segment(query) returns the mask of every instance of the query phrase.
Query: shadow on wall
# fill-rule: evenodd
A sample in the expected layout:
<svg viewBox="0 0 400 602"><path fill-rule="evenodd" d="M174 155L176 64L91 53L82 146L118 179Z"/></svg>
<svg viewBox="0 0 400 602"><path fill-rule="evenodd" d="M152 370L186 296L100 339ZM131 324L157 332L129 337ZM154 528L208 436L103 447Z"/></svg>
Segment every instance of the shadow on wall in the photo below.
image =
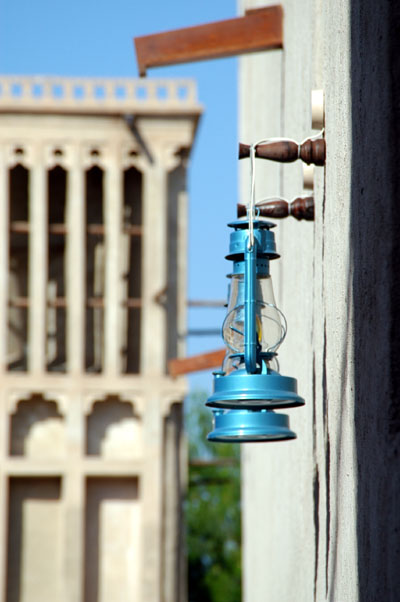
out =
<svg viewBox="0 0 400 602"><path fill-rule="evenodd" d="M387 0L379 3L368 0L353 0L351 7L352 138L351 247L353 266L352 294L354 302L355 414L356 444L358 464L358 498L357 521L359 587L359 600L363 602L392 601L398 600L400 585L400 514L399 510L400 488L399 452L400 446L400 152L399 140L400 120L400 4Z"/></svg>

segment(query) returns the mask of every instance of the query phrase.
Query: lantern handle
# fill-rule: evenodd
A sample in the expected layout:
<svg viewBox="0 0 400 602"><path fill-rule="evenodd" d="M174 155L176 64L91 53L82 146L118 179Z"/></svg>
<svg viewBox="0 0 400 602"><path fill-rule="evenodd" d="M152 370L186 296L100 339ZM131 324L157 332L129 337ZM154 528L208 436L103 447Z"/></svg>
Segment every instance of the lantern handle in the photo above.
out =
<svg viewBox="0 0 400 602"><path fill-rule="evenodd" d="M249 223L249 238L248 242L247 249L250 250L254 247L254 225L253 225L255 214L255 162L256 144L250 144L250 165L251 179L250 200L247 209L247 215Z"/></svg>

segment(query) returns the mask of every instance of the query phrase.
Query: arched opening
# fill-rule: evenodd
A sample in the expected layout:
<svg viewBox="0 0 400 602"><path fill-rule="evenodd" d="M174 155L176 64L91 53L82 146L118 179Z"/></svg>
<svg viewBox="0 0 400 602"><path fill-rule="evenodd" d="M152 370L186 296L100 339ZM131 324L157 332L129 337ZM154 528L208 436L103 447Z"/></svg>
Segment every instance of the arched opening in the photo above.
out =
<svg viewBox="0 0 400 602"><path fill-rule="evenodd" d="M65 454L66 446L63 417L60 413L56 402L46 400L40 395L33 395L28 399L22 399L18 404L15 412L10 419L10 435L9 452L11 456L23 456L39 458L61 457Z"/></svg>
<svg viewBox="0 0 400 602"><path fill-rule="evenodd" d="M86 421L86 454L92 456L101 456L114 459L132 458L139 456L142 452L142 443L141 424L139 418L135 413L131 403L118 398L120 397L110 395L105 400L97 401L94 404L91 412Z"/></svg>

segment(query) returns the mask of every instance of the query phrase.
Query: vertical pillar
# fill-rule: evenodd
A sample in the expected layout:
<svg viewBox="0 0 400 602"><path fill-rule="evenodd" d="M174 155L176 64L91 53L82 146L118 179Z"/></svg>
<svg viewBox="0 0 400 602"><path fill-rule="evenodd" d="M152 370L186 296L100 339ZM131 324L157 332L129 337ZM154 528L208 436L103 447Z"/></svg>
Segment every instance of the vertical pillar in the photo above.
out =
<svg viewBox="0 0 400 602"><path fill-rule="evenodd" d="M167 255L168 293L166 301L166 320L168 325L167 340L167 359L184 355L185 339L178 335L186 330L186 266L187 262L186 251L186 202L185 179L185 168L181 162L168 173L168 190L167 227L168 238L167 242Z"/></svg>
<svg viewBox="0 0 400 602"><path fill-rule="evenodd" d="M167 173L165 167L157 162L145 166L143 185L143 234L142 310L141 365L141 374L162 374L165 370L165 346L166 336L165 309L159 300L166 291L167 280L166 267L167 263L166 252L166 210L167 188Z"/></svg>
<svg viewBox="0 0 400 602"><path fill-rule="evenodd" d="M75 148L73 158L67 180L67 201L66 216L67 234L66 257L66 290L67 312L67 326L66 339L68 371L73 374L78 374L84 371L85 360L84 356L85 318L85 276L86 260L85 255L86 225L86 212L84 190L84 174L80 162L79 148Z"/></svg>
<svg viewBox="0 0 400 602"><path fill-rule="evenodd" d="M30 372L39 373L45 371L46 361L46 293L47 271L47 205L46 174L41 155L41 148L37 148L31 173L29 191L29 219L30 223L28 283L29 304L28 325L28 368Z"/></svg>
<svg viewBox="0 0 400 602"><path fill-rule="evenodd" d="M65 522L66 526L65 533L64 549L65 553L65 584L67 592L65 598L67 602L73 602L81 600L82 586L84 581L85 561L84 550L85 552L85 476L79 463L75 459L74 467L70 469L64 478L63 491L65 510Z"/></svg>
<svg viewBox="0 0 400 602"><path fill-rule="evenodd" d="M86 261L86 211L84 181L84 172L81 162L80 146L76 145L73 150L67 181L67 195L66 219L67 231L66 258L66 285L67 319L66 339L68 371L73 375L83 374L85 367L85 315ZM64 548L65 552L66 596L67 602L81 599L84 567L84 538L85 532L84 517L85 499L85 485L81 462L85 438L84 425L81 408L79 401L80 391L76 390L72 394L69 405L69 410L66 416L67 421L69 466L64 478L63 491L66 524Z"/></svg>
<svg viewBox="0 0 400 602"><path fill-rule="evenodd" d="M188 221L188 198L185 184L183 181L178 196L177 213L178 211L177 220L178 225L177 232L177 305L176 309L177 315L177 331L178 335L186 331L187 325L187 261L188 247L187 243ZM185 354L186 341L183 337L179 337L177 343L178 356L182 358ZM186 179L186 169L182 168L181 179Z"/></svg>
<svg viewBox="0 0 400 602"><path fill-rule="evenodd" d="M122 207L122 172L117 160L117 148L112 148L112 153L106 165L105 180L105 202L104 206L105 218L105 299L105 315L104 326L105 330L104 343L104 369L106 374L113 375L119 374L121 370L121 344L119 327L122 311L121 305L122 297L121 251Z"/></svg>
<svg viewBox="0 0 400 602"><path fill-rule="evenodd" d="M8 336L7 321L8 283L9 261L9 230L8 226L9 220L9 210L7 181L8 171L2 156L0 156L0 374L6 370L7 360L7 344Z"/></svg>
<svg viewBox="0 0 400 602"><path fill-rule="evenodd" d="M7 576L8 526L8 508L9 504L8 499L8 476L5 467L6 460L8 456L9 426L9 416L4 389L0 393L0 439L1 443L0 448L0 543L0 588L1 596L5 596Z"/></svg>
<svg viewBox="0 0 400 602"><path fill-rule="evenodd" d="M160 399L155 396L146 400L146 410L143 424L145 445L144 456L146 460L142 486L142 498L143 518L142 527L143 531L142 542L142 600L149 602L161 602L161 577L162 527L162 455L163 417L161 411Z"/></svg>
<svg viewBox="0 0 400 602"><path fill-rule="evenodd" d="M2 544L0 551L0 584L1 592L6 592L7 582L7 572L8 560L7 556L8 546L8 533L9 529L8 525L9 505L9 479L7 473L2 469L0 469L0 535Z"/></svg>
<svg viewBox="0 0 400 602"><path fill-rule="evenodd" d="M167 602L182 602L188 598L185 591L184 551L185 547L184 536L184 528L182 512L182 495L186 491L187 465L188 458L185 453L182 430L183 424L183 400L177 395L176 404L169 404L169 412L165 419L163 432L164 436L162 457L163 461L162 475L163 497L163 539L162 543L163 557L163 580L163 594L162 601Z"/></svg>

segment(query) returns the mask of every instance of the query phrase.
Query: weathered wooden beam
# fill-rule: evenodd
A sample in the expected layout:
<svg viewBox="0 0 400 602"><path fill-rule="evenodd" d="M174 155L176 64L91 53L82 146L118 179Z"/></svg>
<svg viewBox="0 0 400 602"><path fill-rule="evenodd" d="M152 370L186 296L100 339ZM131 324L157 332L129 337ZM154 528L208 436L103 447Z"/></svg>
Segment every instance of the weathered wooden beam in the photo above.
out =
<svg viewBox="0 0 400 602"><path fill-rule="evenodd" d="M226 300L205 300L191 299L193 300L188 300L187 303L188 307L197 308L197 307L201 308L205 307L209 308L213 307L217 308L218 307L225 307L227 303L226 304Z"/></svg>
<svg viewBox="0 0 400 602"><path fill-rule="evenodd" d="M30 299L27 297L14 297L9 300L9 307L26 308L30 307ZM86 301L86 307L92 308L103 309L104 307L104 299L101 297L88 297ZM127 298L122 303L123 307L130 309L142 308L142 300L139 298ZM47 306L58 308L67 308L67 299L64 297L58 297L47 301Z"/></svg>
<svg viewBox="0 0 400 602"><path fill-rule="evenodd" d="M140 76L146 76L146 69L152 67L220 58L283 47L283 11L281 5L265 7L249 10L242 17L191 27L138 37L134 39Z"/></svg>
<svg viewBox="0 0 400 602"><path fill-rule="evenodd" d="M184 374L218 367L221 365L226 353L226 348L215 351L196 355L185 358L179 358L173 359L168 362L168 369L170 376L175 377Z"/></svg>

